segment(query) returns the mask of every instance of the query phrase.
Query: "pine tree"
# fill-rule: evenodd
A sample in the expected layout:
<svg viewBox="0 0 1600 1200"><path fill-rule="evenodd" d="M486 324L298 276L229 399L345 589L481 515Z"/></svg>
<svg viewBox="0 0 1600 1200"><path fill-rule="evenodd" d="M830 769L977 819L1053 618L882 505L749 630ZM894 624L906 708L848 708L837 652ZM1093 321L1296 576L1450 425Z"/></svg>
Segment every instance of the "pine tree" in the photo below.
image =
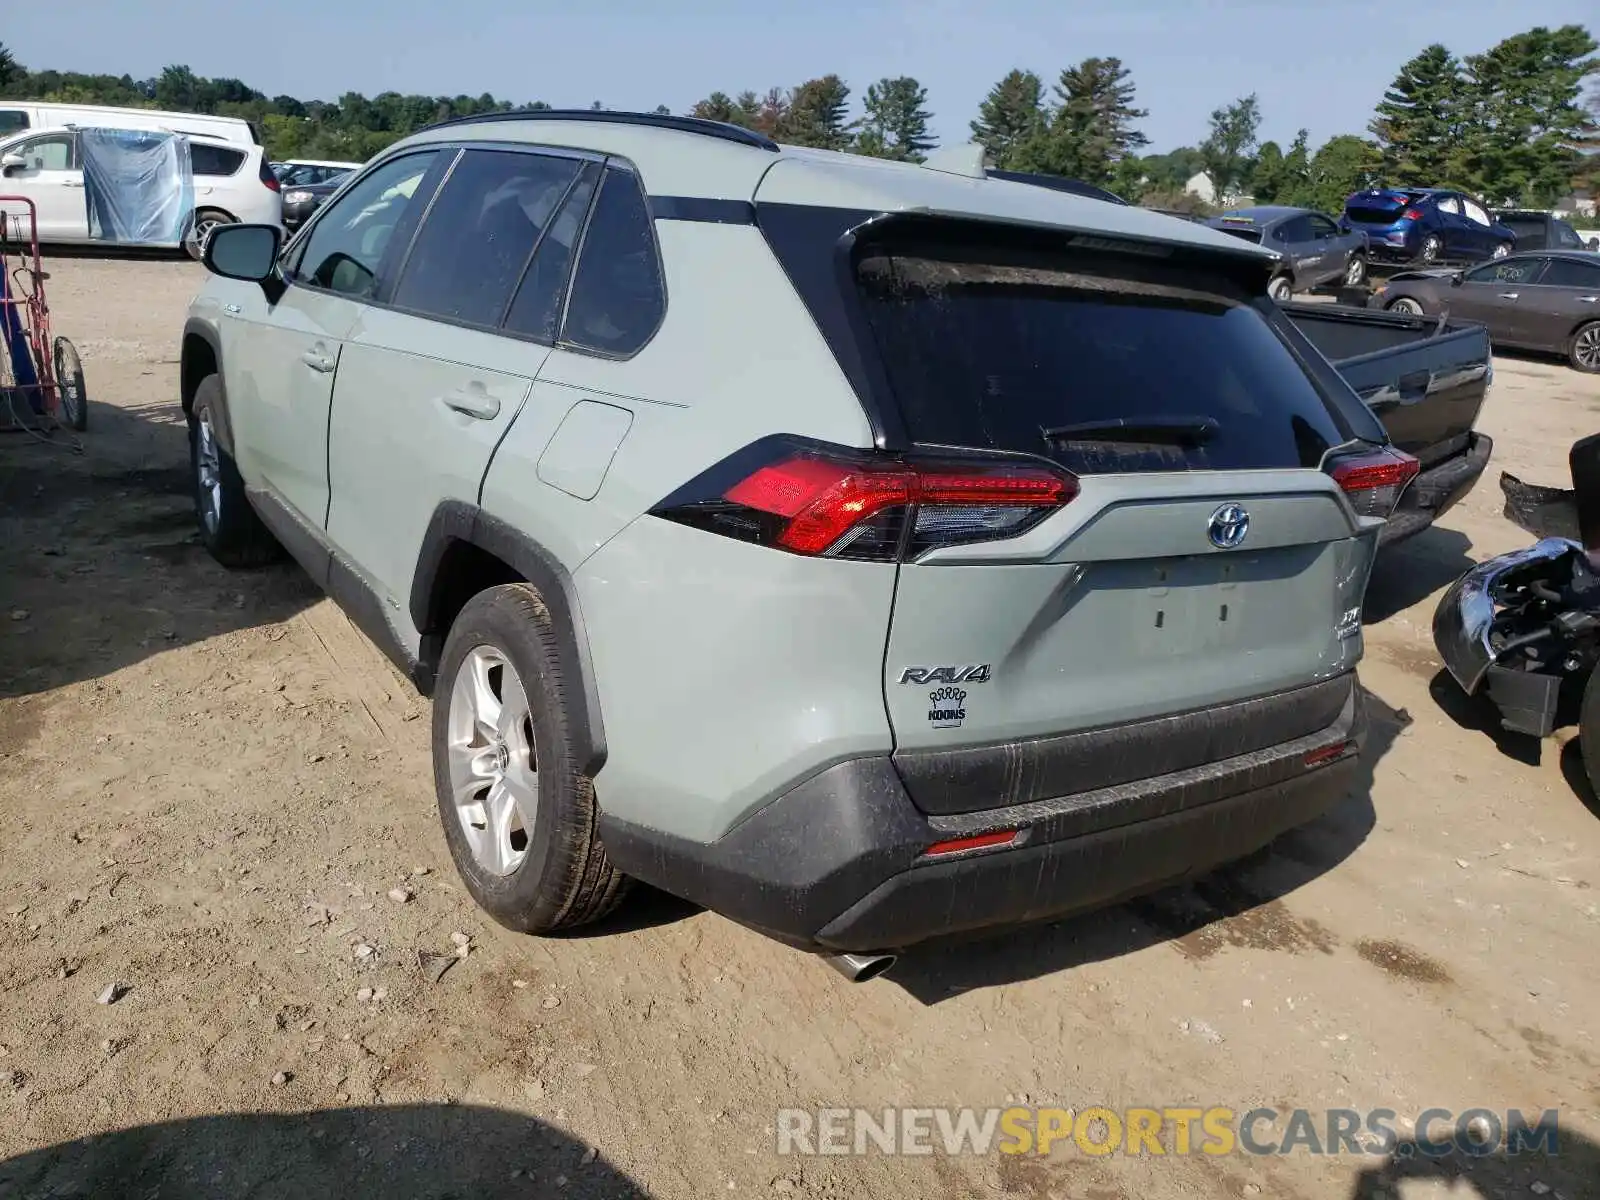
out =
<svg viewBox="0 0 1600 1200"><path fill-rule="evenodd" d="M807 81L793 90L788 99L787 109L779 128L779 139L795 145L843 151L849 146L851 129L847 119L849 88L837 74L829 75Z"/></svg>
<svg viewBox="0 0 1600 1200"><path fill-rule="evenodd" d="M1434 43L1403 65L1378 106L1368 128L1382 148L1384 171L1392 184L1422 186L1444 184L1458 164L1463 127L1469 120L1461 63L1442 45Z"/></svg>
<svg viewBox="0 0 1600 1200"><path fill-rule="evenodd" d="M4 44L0 42L0 89L5 88L26 74L25 70L17 61L13 53Z"/></svg>
<svg viewBox="0 0 1600 1200"><path fill-rule="evenodd" d="M1274 141L1268 141L1260 146L1249 182L1250 192L1257 203L1300 205L1309 183L1308 131L1302 128L1286 153Z"/></svg>
<svg viewBox="0 0 1600 1200"><path fill-rule="evenodd" d="M1219 203L1229 203L1228 198L1237 195L1250 174L1252 154L1256 146L1256 136L1260 121L1258 95L1253 94L1213 111L1210 118L1210 132L1200 148L1205 170L1211 180Z"/></svg>
<svg viewBox="0 0 1600 1200"><path fill-rule="evenodd" d="M1507 38L1483 54L1466 59L1464 87L1472 119L1465 129L1464 183L1484 194L1489 201L1546 205L1568 190L1579 165L1577 150L1590 123L1580 101L1585 79L1600 70L1596 39L1582 26L1568 25L1554 30L1541 26Z"/></svg>
<svg viewBox="0 0 1600 1200"><path fill-rule="evenodd" d="M1045 123L1042 82L1034 72L1014 69L992 88L981 105L978 118L970 123L974 139L984 146L997 168L1013 167L1018 146L1038 132Z"/></svg>
<svg viewBox="0 0 1600 1200"><path fill-rule="evenodd" d="M1014 154L1017 168L1059 175L1106 187L1111 182L1119 162L1149 142L1133 125L1149 113L1133 106L1135 87L1119 58L1090 58L1063 71L1054 90L1059 102L1043 128L1021 142Z"/></svg>
<svg viewBox="0 0 1600 1200"><path fill-rule="evenodd" d="M690 111L691 116L701 119L732 124L737 123L735 102L724 92L715 91L708 96L695 104Z"/></svg>
<svg viewBox="0 0 1600 1200"><path fill-rule="evenodd" d="M923 161L936 142L927 129L933 115L926 110L927 92L915 79L910 77L884 78L868 87L864 99L865 117L855 146L858 152L875 156L915 162Z"/></svg>

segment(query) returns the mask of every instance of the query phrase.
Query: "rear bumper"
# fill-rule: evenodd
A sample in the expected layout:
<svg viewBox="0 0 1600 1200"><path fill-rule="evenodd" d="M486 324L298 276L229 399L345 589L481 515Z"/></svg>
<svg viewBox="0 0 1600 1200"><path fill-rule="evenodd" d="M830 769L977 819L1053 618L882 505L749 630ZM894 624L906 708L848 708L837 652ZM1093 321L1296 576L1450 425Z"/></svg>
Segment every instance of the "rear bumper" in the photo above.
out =
<svg viewBox="0 0 1600 1200"><path fill-rule="evenodd" d="M601 834L614 865L629 874L795 945L813 949L868 952L898 949L947 934L1003 927L1093 909L1197 875L1254 851L1323 812L1347 794L1356 777L1364 722L1359 689L1350 673L1346 700L1331 723L1302 737L1183 770L1029 803L946 816L928 816L913 803L891 759L881 755L842 762L782 793L713 844L692 842L602 815ZM929 857L932 844L1014 828L1009 844ZM1016 756L1015 745L995 748L996 759ZM1204 711L1188 718L1200 728L1208 721Z"/></svg>
<svg viewBox="0 0 1600 1200"><path fill-rule="evenodd" d="M1425 530L1470 492L1485 471L1493 449L1493 440L1482 433L1472 432L1466 435L1466 446L1458 453L1433 465L1418 475L1381 531L1379 537L1379 547L1391 545Z"/></svg>

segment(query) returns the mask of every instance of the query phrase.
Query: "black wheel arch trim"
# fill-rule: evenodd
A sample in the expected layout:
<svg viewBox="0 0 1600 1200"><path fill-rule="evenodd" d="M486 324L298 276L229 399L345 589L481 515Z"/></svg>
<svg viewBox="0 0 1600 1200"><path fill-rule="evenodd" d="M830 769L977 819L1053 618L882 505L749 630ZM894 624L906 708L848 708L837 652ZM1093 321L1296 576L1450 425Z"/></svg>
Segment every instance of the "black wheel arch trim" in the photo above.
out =
<svg viewBox="0 0 1600 1200"><path fill-rule="evenodd" d="M195 394L200 383L211 374L215 374L220 382L222 394L217 413L216 431L223 447L231 454L233 450L230 419L227 408L225 376L223 370L223 356L220 338L213 326L198 318L189 318L184 326L180 348L180 394L183 411L186 417L192 414ZM209 348L216 366L215 371L196 375L191 380L188 356L186 348L191 337L201 339Z"/></svg>
<svg viewBox="0 0 1600 1200"><path fill-rule="evenodd" d="M559 560L535 540L472 504L461 501L444 501L436 508L425 533L414 574L409 606L412 623L421 635L419 675L426 676L426 685L419 683L419 689L430 693L448 629L441 609L447 593L447 578L443 569L454 545L463 542L499 559L540 592L551 618L562 673L579 682L580 703L568 714L574 754L580 772L591 777L603 766L607 751L586 629L573 580Z"/></svg>

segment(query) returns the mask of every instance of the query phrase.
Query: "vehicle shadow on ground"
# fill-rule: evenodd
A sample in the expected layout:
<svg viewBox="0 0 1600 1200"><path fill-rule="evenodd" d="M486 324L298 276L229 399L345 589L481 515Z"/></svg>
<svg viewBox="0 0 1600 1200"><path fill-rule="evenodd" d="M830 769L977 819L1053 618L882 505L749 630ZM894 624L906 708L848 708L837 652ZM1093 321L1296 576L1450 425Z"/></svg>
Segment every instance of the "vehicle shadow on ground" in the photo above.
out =
<svg viewBox="0 0 1600 1200"><path fill-rule="evenodd" d="M1542 759L1543 741L1533 735L1505 730L1498 710L1481 687L1477 695L1469 696L1446 670L1440 669L1429 681L1429 692L1440 711L1462 729L1488 736L1502 755L1525 765L1537 766Z"/></svg>
<svg viewBox="0 0 1600 1200"><path fill-rule="evenodd" d="M950 939L908 951L883 978L899 985L920 1002L931 1005L974 989L1025 981L1167 943L1188 959L1204 959L1230 945L1288 952L1333 952L1336 936L1316 922L1298 918L1282 902L1286 896L1339 865L1361 845L1377 822L1371 798L1375 766L1413 719L1366 690L1369 729L1359 776L1346 799L1320 818L1286 834L1255 854L1201 878L1113 908L1047 924L1028 926L995 938Z"/></svg>
<svg viewBox="0 0 1600 1200"><path fill-rule="evenodd" d="M193 508L186 425L177 403L125 407L94 402L91 390L89 431L81 435L59 430L45 440L25 431L0 433L0 700L28 696L66 685L95 679L171 648L247 627L281 622L315 601L319 594L305 574L288 564L251 572L231 573L215 563L200 544Z"/></svg>
<svg viewBox="0 0 1600 1200"><path fill-rule="evenodd" d="M23 1154L0 1163L0 1195L65 1200L115 1200L158 1196L170 1200L249 1196L261 1200L360 1200L365 1197L456 1198L553 1196L607 1198L646 1196L645 1190L582 1143L540 1121L518 1113L476 1106L424 1104L342 1109L282 1115L227 1114L141 1126L64 1143Z"/></svg>
<svg viewBox="0 0 1600 1200"><path fill-rule="evenodd" d="M1451 583L1478 563L1470 554L1472 543L1466 535L1454 530L1434 526L1382 552L1377 559L1367 588L1363 609L1364 624L1378 624L1410 608ZM1431 612L1426 616L1431 623Z"/></svg>
<svg viewBox="0 0 1600 1200"><path fill-rule="evenodd" d="M1501 1197L1544 1195L1556 1200L1582 1200L1595 1195L1600 1175L1600 1146L1564 1126L1559 1128L1554 1154L1535 1149L1509 1155L1503 1147L1486 1154L1465 1154L1455 1148L1443 1155L1414 1141L1400 1141L1379 1165L1359 1171L1348 1200L1398 1200L1411 1180L1443 1186L1426 1190L1426 1195L1447 1195L1458 1200L1497 1200ZM1442 1123L1429 1129L1435 1141L1444 1141L1452 1135ZM1536 1110L1524 1114L1531 1124L1539 1118Z"/></svg>

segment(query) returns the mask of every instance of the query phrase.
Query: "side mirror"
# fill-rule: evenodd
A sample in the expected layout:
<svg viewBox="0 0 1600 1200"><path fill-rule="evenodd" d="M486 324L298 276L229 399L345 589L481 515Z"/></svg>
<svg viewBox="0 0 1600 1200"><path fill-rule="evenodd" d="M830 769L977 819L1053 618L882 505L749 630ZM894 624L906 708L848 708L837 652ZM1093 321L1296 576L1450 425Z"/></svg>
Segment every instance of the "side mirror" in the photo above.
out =
<svg viewBox="0 0 1600 1200"><path fill-rule="evenodd" d="M201 261L212 273L225 278L251 282L263 282L273 276L281 243L281 231L277 226L262 224L231 224L216 227L209 233L202 248Z"/></svg>
<svg viewBox="0 0 1600 1200"><path fill-rule="evenodd" d="M1458 287L1463 283L1464 275L1462 271L1456 271L1450 277L1450 283L1452 287Z"/></svg>
<svg viewBox="0 0 1600 1200"><path fill-rule="evenodd" d="M25 156L19 153L8 153L0 158L0 167L8 170L12 168L27 167L27 161Z"/></svg>

